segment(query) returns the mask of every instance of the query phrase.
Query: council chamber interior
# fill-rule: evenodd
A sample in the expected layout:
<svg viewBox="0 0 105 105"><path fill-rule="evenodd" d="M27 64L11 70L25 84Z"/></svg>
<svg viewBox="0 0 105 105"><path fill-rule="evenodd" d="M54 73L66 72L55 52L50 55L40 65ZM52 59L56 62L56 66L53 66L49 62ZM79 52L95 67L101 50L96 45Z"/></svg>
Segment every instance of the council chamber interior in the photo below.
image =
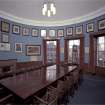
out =
<svg viewBox="0 0 105 105"><path fill-rule="evenodd" d="M77 105L82 104L86 105L90 104L97 105L105 104L105 0L91 0L93 1L85 0L0 0L0 105Z"/></svg>

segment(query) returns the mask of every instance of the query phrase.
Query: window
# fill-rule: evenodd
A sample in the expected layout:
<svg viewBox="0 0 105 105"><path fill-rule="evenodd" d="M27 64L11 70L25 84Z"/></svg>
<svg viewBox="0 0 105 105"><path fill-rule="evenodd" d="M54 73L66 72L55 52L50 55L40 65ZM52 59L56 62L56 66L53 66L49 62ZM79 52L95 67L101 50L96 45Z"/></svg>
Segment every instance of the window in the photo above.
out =
<svg viewBox="0 0 105 105"><path fill-rule="evenodd" d="M103 37L98 37L97 40L97 66L104 67L105 67L105 36L101 36Z"/></svg>
<svg viewBox="0 0 105 105"><path fill-rule="evenodd" d="M79 56L80 52L79 54L80 50L80 47L79 49L80 45L80 40L69 40L68 47L69 45L68 56L68 62L74 64L79 64Z"/></svg>

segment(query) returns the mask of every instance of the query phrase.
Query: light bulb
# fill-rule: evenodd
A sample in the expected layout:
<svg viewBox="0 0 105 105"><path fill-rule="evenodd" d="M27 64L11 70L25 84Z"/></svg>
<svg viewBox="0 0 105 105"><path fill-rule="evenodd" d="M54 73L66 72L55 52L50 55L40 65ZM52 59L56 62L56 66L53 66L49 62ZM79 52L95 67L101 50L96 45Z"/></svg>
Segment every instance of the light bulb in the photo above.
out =
<svg viewBox="0 0 105 105"><path fill-rule="evenodd" d="M47 4L45 2L44 7L45 11L47 11Z"/></svg>
<svg viewBox="0 0 105 105"><path fill-rule="evenodd" d="M57 14L56 13L56 9L57 8L53 7L53 15Z"/></svg>
<svg viewBox="0 0 105 105"><path fill-rule="evenodd" d="M50 10L47 11L48 14L47 14L49 18L51 15L51 14Z"/></svg>
<svg viewBox="0 0 105 105"><path fill-rule="evenodd" d="M54 4L52 3L51 2L50 7L50 8L53 13Z"/></svg>
<svg viewBox="0 0 105 105"><path fill-rule="evenodd" d="M45 15L46 13L46 12L45 8L42 8L42 14Z"/></svg>

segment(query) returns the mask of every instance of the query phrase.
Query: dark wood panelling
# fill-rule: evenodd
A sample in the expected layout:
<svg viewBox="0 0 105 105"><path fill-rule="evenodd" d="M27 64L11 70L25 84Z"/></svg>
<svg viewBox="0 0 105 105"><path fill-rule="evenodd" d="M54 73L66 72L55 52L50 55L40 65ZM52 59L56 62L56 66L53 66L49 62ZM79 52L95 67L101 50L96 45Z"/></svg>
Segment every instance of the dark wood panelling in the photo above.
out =
<svg viewBox="0 0 105 105"><path fill-rule="evenodd" d="M101 75L105 76L105 68L103 67L104 68L100 67L96 67L96 73L97 75Z"/></svg>
<svg viewBox="0 0 105 105"><path fill-rule="evenodd" d="M84 63L83 66L83 73L89 73L89 64Z"/></svg>
<svg viewBox="0 0 105 105"><path fill-rule="evenodd" d="M64 59L65 63L68 63L68 40L65 39L64 44Z"/></svg>
<svg viewBox="0 0 105 105"><path fill-rule="evenodd" d="M42 65L42 61L31 61L27 62L18 62L17 61L16 66L17 71L19 69L26 68L26 69L30 67L32 67L36 68L41 66Z"/></svg>
<svg viewBox="0 0 105 105"><path fill-rule="evenodd" d="M82 36L80 39L80 69L83 69L84 57L84 40Z"/></svg>
<svg viewBox="0 0 105 105"><path fill-rule="evenodd" d="M94 47L94 36L92 35L90 35L90 45L89 49L90 47L89 54L89 72L94 73L95 73L95 67L94 62L95 64L94 60L95 62L94 58L95 60L94 55L95 57L94 52L95 48Z"/></svg>
<svg viewBox="0 0 105 105"><path fill-rule="evenodd" d="M46 49L47 47L46 40L43 40L43 64L47 64L47 57L46 52L47 54Z"/></svg>
<svg viewBox="0 0 105 105"><path fill-rule="evenodd" d="M60 62L60 40L57 40L57 44L56 51L56 64L59 64Z"/></svg>
<svg viewBox="0 0 105 105"><path fill-rule="evenodd" d="M7 71L7 72L11 72L16 71L16 64L17 60L15 59L9 59L7 60L0 60L0 74L2 74Z"/></svg>

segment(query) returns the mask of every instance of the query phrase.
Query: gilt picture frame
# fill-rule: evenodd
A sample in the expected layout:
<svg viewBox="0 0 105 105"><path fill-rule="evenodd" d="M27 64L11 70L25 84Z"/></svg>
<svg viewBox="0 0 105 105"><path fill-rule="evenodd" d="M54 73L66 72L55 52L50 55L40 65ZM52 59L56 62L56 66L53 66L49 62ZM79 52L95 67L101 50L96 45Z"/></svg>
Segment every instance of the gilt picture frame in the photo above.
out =
<svg viewBox="0 0 105 105"><path fill-rule="evenodd" d="M11 51L11 48L10 43L0 43L0 51Z"/></svg>
<svg viewBox="0 0 105 105"><path fill-rule="evenodd" d="M16 25L12 25L12 33L15 34L19 35L20 33L20 26Z"/></svg>
<svg viewBox="0 0 105 105"><path fill-rule="evenodd" d="M76 26L75 31L76 35L80 35L83 34L83 26L81 24L80 26Z"/></svg>
<svg viewBox="0 0 105 105"><path fill-rule="evenodd" d="M73 35L73 27L67 27L66 30L66 35L69 36Z"/></svg>
<svg viewBox="0 0 105 105"><path fill-rule="evenodd" d="M15 43L15 52L18 53L22 53L22 43Z"/></svg>
<svg viewBox="0 0 105 105"><path fill-rule="evenodd" d="M88 23L86 26L86 30L87 34L89 32L94 32L94 23Z"/></svg>
<svg viewBox="0 0 105 105"><path fill-rule="evenodd" d="M29 56L40 56L41 54L41 45L26 45L26 55Z"/></svg>
<svg viewBox="0 0 105 105"><path fill-rule="evenodd" d="M1 36L1 41L4 43L9 43L9 35L8 35L4 33L2 33Z"/></svg>
<svg viewBox="0 0 105 105"><path fill-rule="evenodd" d="M30 32L30 29L25 27L23 27L22 30L22 35L25 36L29 36Z"/></svg>
<svg viewBox="0 0 105 105"><path fill-rule="evenodd" d="M60 37L64 37L64 29L58 29L57 32L57 36Z"/></svg>
<svg viewBox="0 0 105 105"><path fill-rule="evenodd" d="M1 21L1 32L4 32L9 33L10 31L10 23L9 23L5 21Z"/></svg>
<svg viewBox="0 0 105 105"><path fill-rule="evenodd" d="M56 31L54 29L50 29L49 32L49 37L52 38L56 37Z"/></svg>
<svg viewBox="0 0 105 105"><path fill-rule="evenodd" d="M34 28L32 28L31 33L32 36L34 37L38 37L38 29Z"/></svg>
<svg viewBox="0 0 105 105"><path fill-rule="evenodd" d="M101 19L103 20L99 20L98 23L98 30L104 30L105 28L105 19Z"/></svg>

